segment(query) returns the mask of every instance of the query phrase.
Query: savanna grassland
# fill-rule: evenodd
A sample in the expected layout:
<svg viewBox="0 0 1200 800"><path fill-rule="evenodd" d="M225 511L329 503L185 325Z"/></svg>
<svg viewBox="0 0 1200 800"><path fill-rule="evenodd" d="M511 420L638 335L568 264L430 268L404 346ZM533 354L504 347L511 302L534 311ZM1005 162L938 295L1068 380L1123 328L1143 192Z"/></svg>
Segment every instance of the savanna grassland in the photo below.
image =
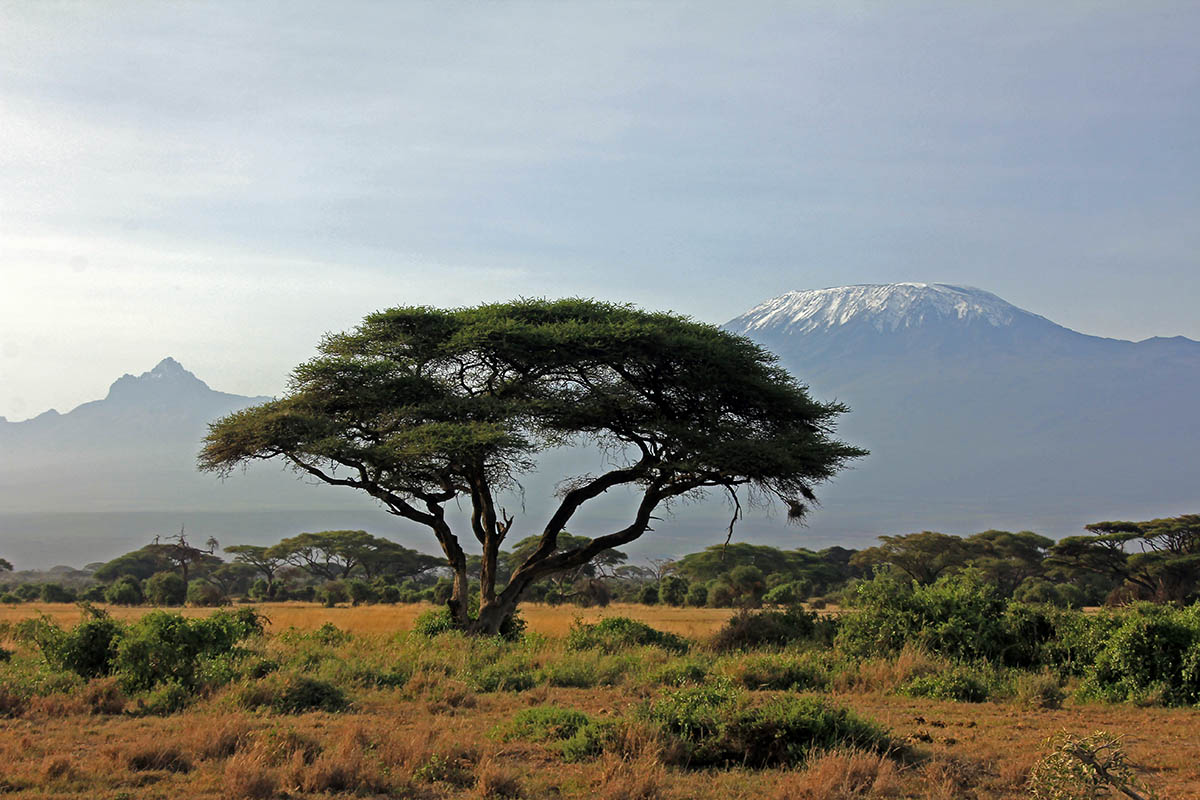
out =
<svg viewBox="0 0 1200 800"><path fill-rule="evenodd" d="M1200 797L1200 714L1168 701L1165 688L1122 702L1087 695L1097 677L949 658L929 642L909 642L886 656L854 655L853 629L799 612L771 611L733 618L727 610L624 606L592 611L530 604L521 610L528 627L505 638L469 638L445 628L445 617L427 606L324 607L292 603L239 607L236 611L115 609L111 618L63 605L4 609L6 661L0 664L0 788L12 797L164 798L381 797L428 798L858 798L1028 798L1030 767L1047 752L1046 738L1065 730L1083 735L1100 728L1118 733L1139 780L1165 798Z"/></svg>

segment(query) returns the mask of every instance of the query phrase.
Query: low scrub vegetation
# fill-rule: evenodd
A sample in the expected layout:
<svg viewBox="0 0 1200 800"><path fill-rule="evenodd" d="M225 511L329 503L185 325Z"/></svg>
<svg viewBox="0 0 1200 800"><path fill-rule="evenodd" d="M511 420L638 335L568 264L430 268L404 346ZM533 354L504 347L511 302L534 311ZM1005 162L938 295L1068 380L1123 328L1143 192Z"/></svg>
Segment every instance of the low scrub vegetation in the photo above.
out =
<svg viewBox="0 0 1200 800"><path fill-rule="evenodd" d="M796 609L744 610L710 636L689 639L619 615L574 624L562 638L516 629L506 636L468 637L431 613L413 631L384 634L353 632L328 624L267 634L263 617L248 606L192 618L162 610L125 622L84 604L75 626L35 616L0 631L11 655L0 661L0 755L22 766L4 779L19 793L50 785L62 796L111 796L136 789L151 774L174 792L225 798L373 794L432 798L647 796L673 800L738 796L730 786L758 787L746 797L1006 797L1027 794L1034 755L1005 770L962 744L974 740L974 720L1056 708L1069 715L1091 703L1124 704L1124 715L1200 704L1200 608L1141 604L1089 613L1004 599L981 577L963 572L920 585L887 572L862 582L837 616ZM111 752L105 769L61 755L78 749L63 737L91 736L77 719L99 717L118 740L95 745L95 752ZM5 749L5 736L31 721L62 728L56 751ZM167 731L151 740L144 730Z"/></svg>

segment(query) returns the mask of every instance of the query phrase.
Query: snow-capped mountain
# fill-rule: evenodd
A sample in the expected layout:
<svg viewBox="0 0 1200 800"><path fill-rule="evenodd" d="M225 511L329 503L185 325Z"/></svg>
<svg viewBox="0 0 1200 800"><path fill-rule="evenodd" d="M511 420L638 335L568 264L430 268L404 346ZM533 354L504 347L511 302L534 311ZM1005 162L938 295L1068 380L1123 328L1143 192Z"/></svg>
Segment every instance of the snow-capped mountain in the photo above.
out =
<svg viewBox="0 0 1200 800"><path fill-rule="evenodd" d="M729 323L728 327L746 333L760 329L779 328L791 334L801 334L819 329L856 324L865 324L880 332L916 327L943 321L1004 327L1023 316L1048 322L1005 301L993 294L979 289L942 284L914 283L873 284L790 292L762 303Z"/></svg>
<svg viewBox="0 0 1200 800"><path fill-rule="evenodd" d="M839 400L851 407L838 432L873 452L823 493L825 511L812 521L814 527L854 528L884 533L934 527L961 534L991 527L1033 528L1054 534L1077 532L1082 523L1102 519L1162 516L1200 506L1200 424L1196 423L1194 398L1200 390L1200 343L1181 337L1134 342L1096 337L1073 331L982 290L942 284L902 283L790 292L760 304L725 325L777 352L782 362L820 400Z"/></svg>

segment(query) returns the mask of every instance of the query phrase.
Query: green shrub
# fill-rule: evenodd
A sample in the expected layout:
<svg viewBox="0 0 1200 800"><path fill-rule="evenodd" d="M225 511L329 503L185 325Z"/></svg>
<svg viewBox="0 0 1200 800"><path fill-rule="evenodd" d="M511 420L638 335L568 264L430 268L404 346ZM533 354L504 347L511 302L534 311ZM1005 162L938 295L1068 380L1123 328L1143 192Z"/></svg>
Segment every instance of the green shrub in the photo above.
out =
<svg viewBox="0 0 1200 800"><path fill-rule="evenodd" d="M590 716L582 712L555 706L538 706L525 709L519 712L507 723L494 731L493 735L504 741L519 740L539 742L563 740L571 738L582 728L591 722Z"/></svg>
<svg viewBox="0 0 1200 800"><path fill-rule="evenodd" d="M112 583L106 590L104 596L106 602L117 605L130 606L142 604L144 598L140 582L132 576L125 576Z"/></svg>
<svg viewBox="0 0 1200 800"><path fill-rule="evenodd" d="M897 653L908 643L930 653L961 661L984 660L1015 666L1033 666L1044 660L1043 649L1056 635L1052 619L1045 611L1021 604L1008 603L994 585L984 580L979 572L968 569L927 585L901 580L891 573L883 572L857 585L854 611L840 618L837 645L844 651L857 657L885 657Z"/></svg>
<svg viewBox="0 0 1200 800"><path fill-rule="evenodd" d="M473 690L487 693L501 691L509 691L518 692L528 690L537 684L537 676L531 667L525 664L506 659L501 661L483 666L471 672L468 676L468 682Z"/></svg>
<svg viewBox="0 0 1200 800"><path fill-rule="evenodd" d="M169 680L146 694L144 698L139 699L137 704L138 712L143 714L166 716L184 710L195 698L190 690L177 680Z"/></svg>
<svg viewBox="0 0 1200 800"><path fill-rule="evenodd" d="M1017 677L1015 687L1015 696L1019 703L1027 708L1038 709L1056 709L1060 708L1065 697L1059 679L1055 676L1047 674L1027 674Z"/></svg>
<svg viewBox="0 0 1200 800"><path fill-rule="evenodd" d="M331 622L326 622L313 631L309 635L313 640L327 646L339 646L349 641L353 638L353 634L347 631L343 631Z"/></svg>
<svg viewBox="0 0 1200 800"><path fill-rule="evenodd" d="M830 641L834 634L835 624L831 618L820 618L814 613L798 608L792 608L785 610L739 611L712 637L711 646L719 652L753 649L768 646L782 646L801 641Z"/></svg>
<svg viewBox="0 0 1200 800"><path fill-rule="evenodd" d="M274 711L284 714L294 714L315 711L340 712L348 708L349 702L342 690L328 682L306 677L290 677L280 688L271 700L270 705Z"/></svg>
<svg viewBox="0 0 1200 800"><path fill-rule="evenodd" d="M763 598L764 603L773 605L792 606L803 602L811 590L811 584L806 580L799 580L783 583L775 586L767 591Z"/></svg>
<svg viewBox="0 0 1200 800"><path fill-rule="evenodd" d="M704 584L694 583L689 587L686 599L686 605L693 607L702 607L706 605L708 601L708 589Z"/></svg>
<svg viewBox="0 0 1200 800"><path fill-rule="evenodd" d="M660 602L675 607L683 606L688 595L689 589L688 581L680 576L671 575L664 578L660 584Z"/></svg>
<svg viewBox="0 0 1200 800"><path fill-rule="evenodd" d="M689 648L688 640L674 634L657 630L644 623L623 617L607 617L594 624L575 623L567 635L565 645L567 650L579 650L596 649L609 654L633 647L644 646L654 646L675 654L685 654Z"/></svg>
<svg viewBox="0 0 1200 800"><path fill-rule="evenodd" d="M204 619L187 620L180 615L162 611L151 612L128 627L119 641L114 666L125 687L133 691L149 689L158 683L174 680L189 688L194 688L201 660L233 653L238 643L244 639L262 632L263 618L252 609L242 608L234 612L219 611Z"/></svg>
<svg viewBox="0 0 1200 800"><path fill-rule="evenodd" d="M356 606L366 603L373 603L378 601L379 595L373 587L368 583L360 579L350 579L345 582L345 589L350 601Z"/></svg>
<svg viewBox="0 0 1200 800"><path fill-rule="evenodd" d="M638 596L638 602L645 605L657 605L659 602L659 588L657 584L653 583L647 583L640 590Z"/></svg>
<svg viewBox="0 0 1200 800"><path fill-rule="evenodd" d="M225 604L228 600L219 587L203 579L194 579L188 584L186 597L189 604L196 607L216 607Z"/></svg>
<svg viewBox="0 0 1200 800"><path fill-rule="evenodd" d="M601 683L595 659L581 658L576 655L563 657L550 662L543 666L539 673L540 680L550 686L576 688L593 688Z"/></svg>
<svg viewBox="0 0 1200 800"><path fill-rule="evenodd" d="M975 669L959 666L940 673L914 677L899 689L899 693L914 697L927 697L937 699L976 703L986 701L990 694L987 683Z"/></svg>
<svg viewBox="0 0 1200 800"><path fill-rule="evenodd" d="M688 767L723 766L738 764L754 767L785 766L801 763L814 751L842 748L855 748L887 753L895 744L885 730L845 709L837 708L813 697L778 696L758 705L748 703L744 695L726 684L714 684L669 692L643 710L642 716L655 727L667 745L664 751L668 760Z"/></svg>
<svg viewBox="0 0 1200 800"><path fill-rule="evenodd" d="M49 603L66 603L73 602L76 598L74 591L66 588L56 583L45 583L41 585L39 595L41 601Z"/></svg>
<svg viewBox="0 0 1200 800"><path fill-rule="evenodd" d="M658 685L680 687L701 684L705 681L709 673L709 668L707 664L693 659L672 659L651 674L651 681Z"/></svg>
<svg viewBox="0 0 1200 800"><path fill-rule="evenodd" d="M178 606L183 604L187 597L188 585L180 575L174 572L158 572L146 580L144 588L145 597L148 602L157 606Z"/></svg>
<svg viewBox="0 0 1200 800"><path fill-rule="evenodd" d="M47 632L38 642L47 661L57 668L70 671L84 678L102 677L111 673L119 642L124 630L121 624L104 615L83 621L68 631Z"/></svg>
<svg viewBox="0 0 1200 800"><path fill-rule="evenodd" d="M1191 705L1200 702L1200 603L1182 610L1144 603L1113 616L1116 623L1097 620L1092 624L1108 633L1097 650L1092 664L1086 668L1080 690L1086 696L1112 701L1131 701L1148 704Z"/></svg>
<svg viewBox="0 0 1200 800"><path fill-rule="evenodd" d="M571 762L585 761L595 757L612 745L617 728L616 722L592 720L580 728L569 738L562 741L561 750L564 760Z"/></svg>
<svg viewBox="0 0 1200 800"><path fill-rule="evenodd" d="M414 622L413 632L422 636L431 637L449 632L460 631L461 627L456 621L448 608L439 608L421 614ZM514 611L512 615L503 621L498 635L507 640L513 641L521 639L525 635L526 623L519 613Z"/></svg>
<svg viewBox="0 0 1200 800"><path fill-rule="evenodd" d="M729 664L725 673L747 689L756 690L796 690L819 689L825 687L826 681L823 671L795 655L787 654L756 654L741 658Z"/></svg>

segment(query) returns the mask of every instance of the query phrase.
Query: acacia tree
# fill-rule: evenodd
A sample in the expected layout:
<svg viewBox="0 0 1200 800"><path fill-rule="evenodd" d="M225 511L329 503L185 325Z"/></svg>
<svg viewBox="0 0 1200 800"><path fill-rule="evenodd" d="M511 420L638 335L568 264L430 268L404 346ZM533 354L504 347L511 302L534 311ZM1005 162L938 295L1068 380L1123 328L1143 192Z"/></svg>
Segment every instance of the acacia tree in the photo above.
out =
<svg viewBox="0 0 1200 800"><path fill-rule="evenodd" d="M212 425L199 457L199 468L225 475L252 460L279 458L327 483L364 490L396 515L431 529L455 578L449 606L458 624L476 633L496 633L532 582L583 565L605 550L627 544L648 531L655 510L679 497L714 489L780 498L797 519L814 500L813 487L865 452L834 438L834 420L845 406L814 401L768 352L744 338L680 316L581 299L554 301L529 300L449 310L410 306L374 313L353 331L325 336L316 357L294 369L285 397L227 416ZM515 521L495 501L548 447L588 444L606 449L615 466L606 472L568 477L562 484L553 510L540 527L538 543L502 589L495 584L500 547ZM640 493L627 525L577 546L559 547L559 536L583 504L620 485ZM469 615L467 556L446 512L460 500L470 505L469 531L482 548L480 607L475 621Z"/></svg>
<svg viewBox="0 0 1200 800"><path fill-rule="evenodd" d="M269 597L274 597L274 585L275 575L286 562L275 554L271 552L269 547L257 545L232 545L224 548L225 552L233 554L235 562L248 565L264 576L267 584Z"/></svg>
<svg viewBox="0 0 1200 800"><path fill-rule="evenodd" d="M1176 517L1137 522L1125 521L1107 521L1089 524L1084 527L1093 535L1067 537L1054 544L1047 563L1067 570L1096 573L1133 586L1144 597L1166 601L1180 601L1194 598L1200 584L1200 514L1187 514Z"/></svg>

